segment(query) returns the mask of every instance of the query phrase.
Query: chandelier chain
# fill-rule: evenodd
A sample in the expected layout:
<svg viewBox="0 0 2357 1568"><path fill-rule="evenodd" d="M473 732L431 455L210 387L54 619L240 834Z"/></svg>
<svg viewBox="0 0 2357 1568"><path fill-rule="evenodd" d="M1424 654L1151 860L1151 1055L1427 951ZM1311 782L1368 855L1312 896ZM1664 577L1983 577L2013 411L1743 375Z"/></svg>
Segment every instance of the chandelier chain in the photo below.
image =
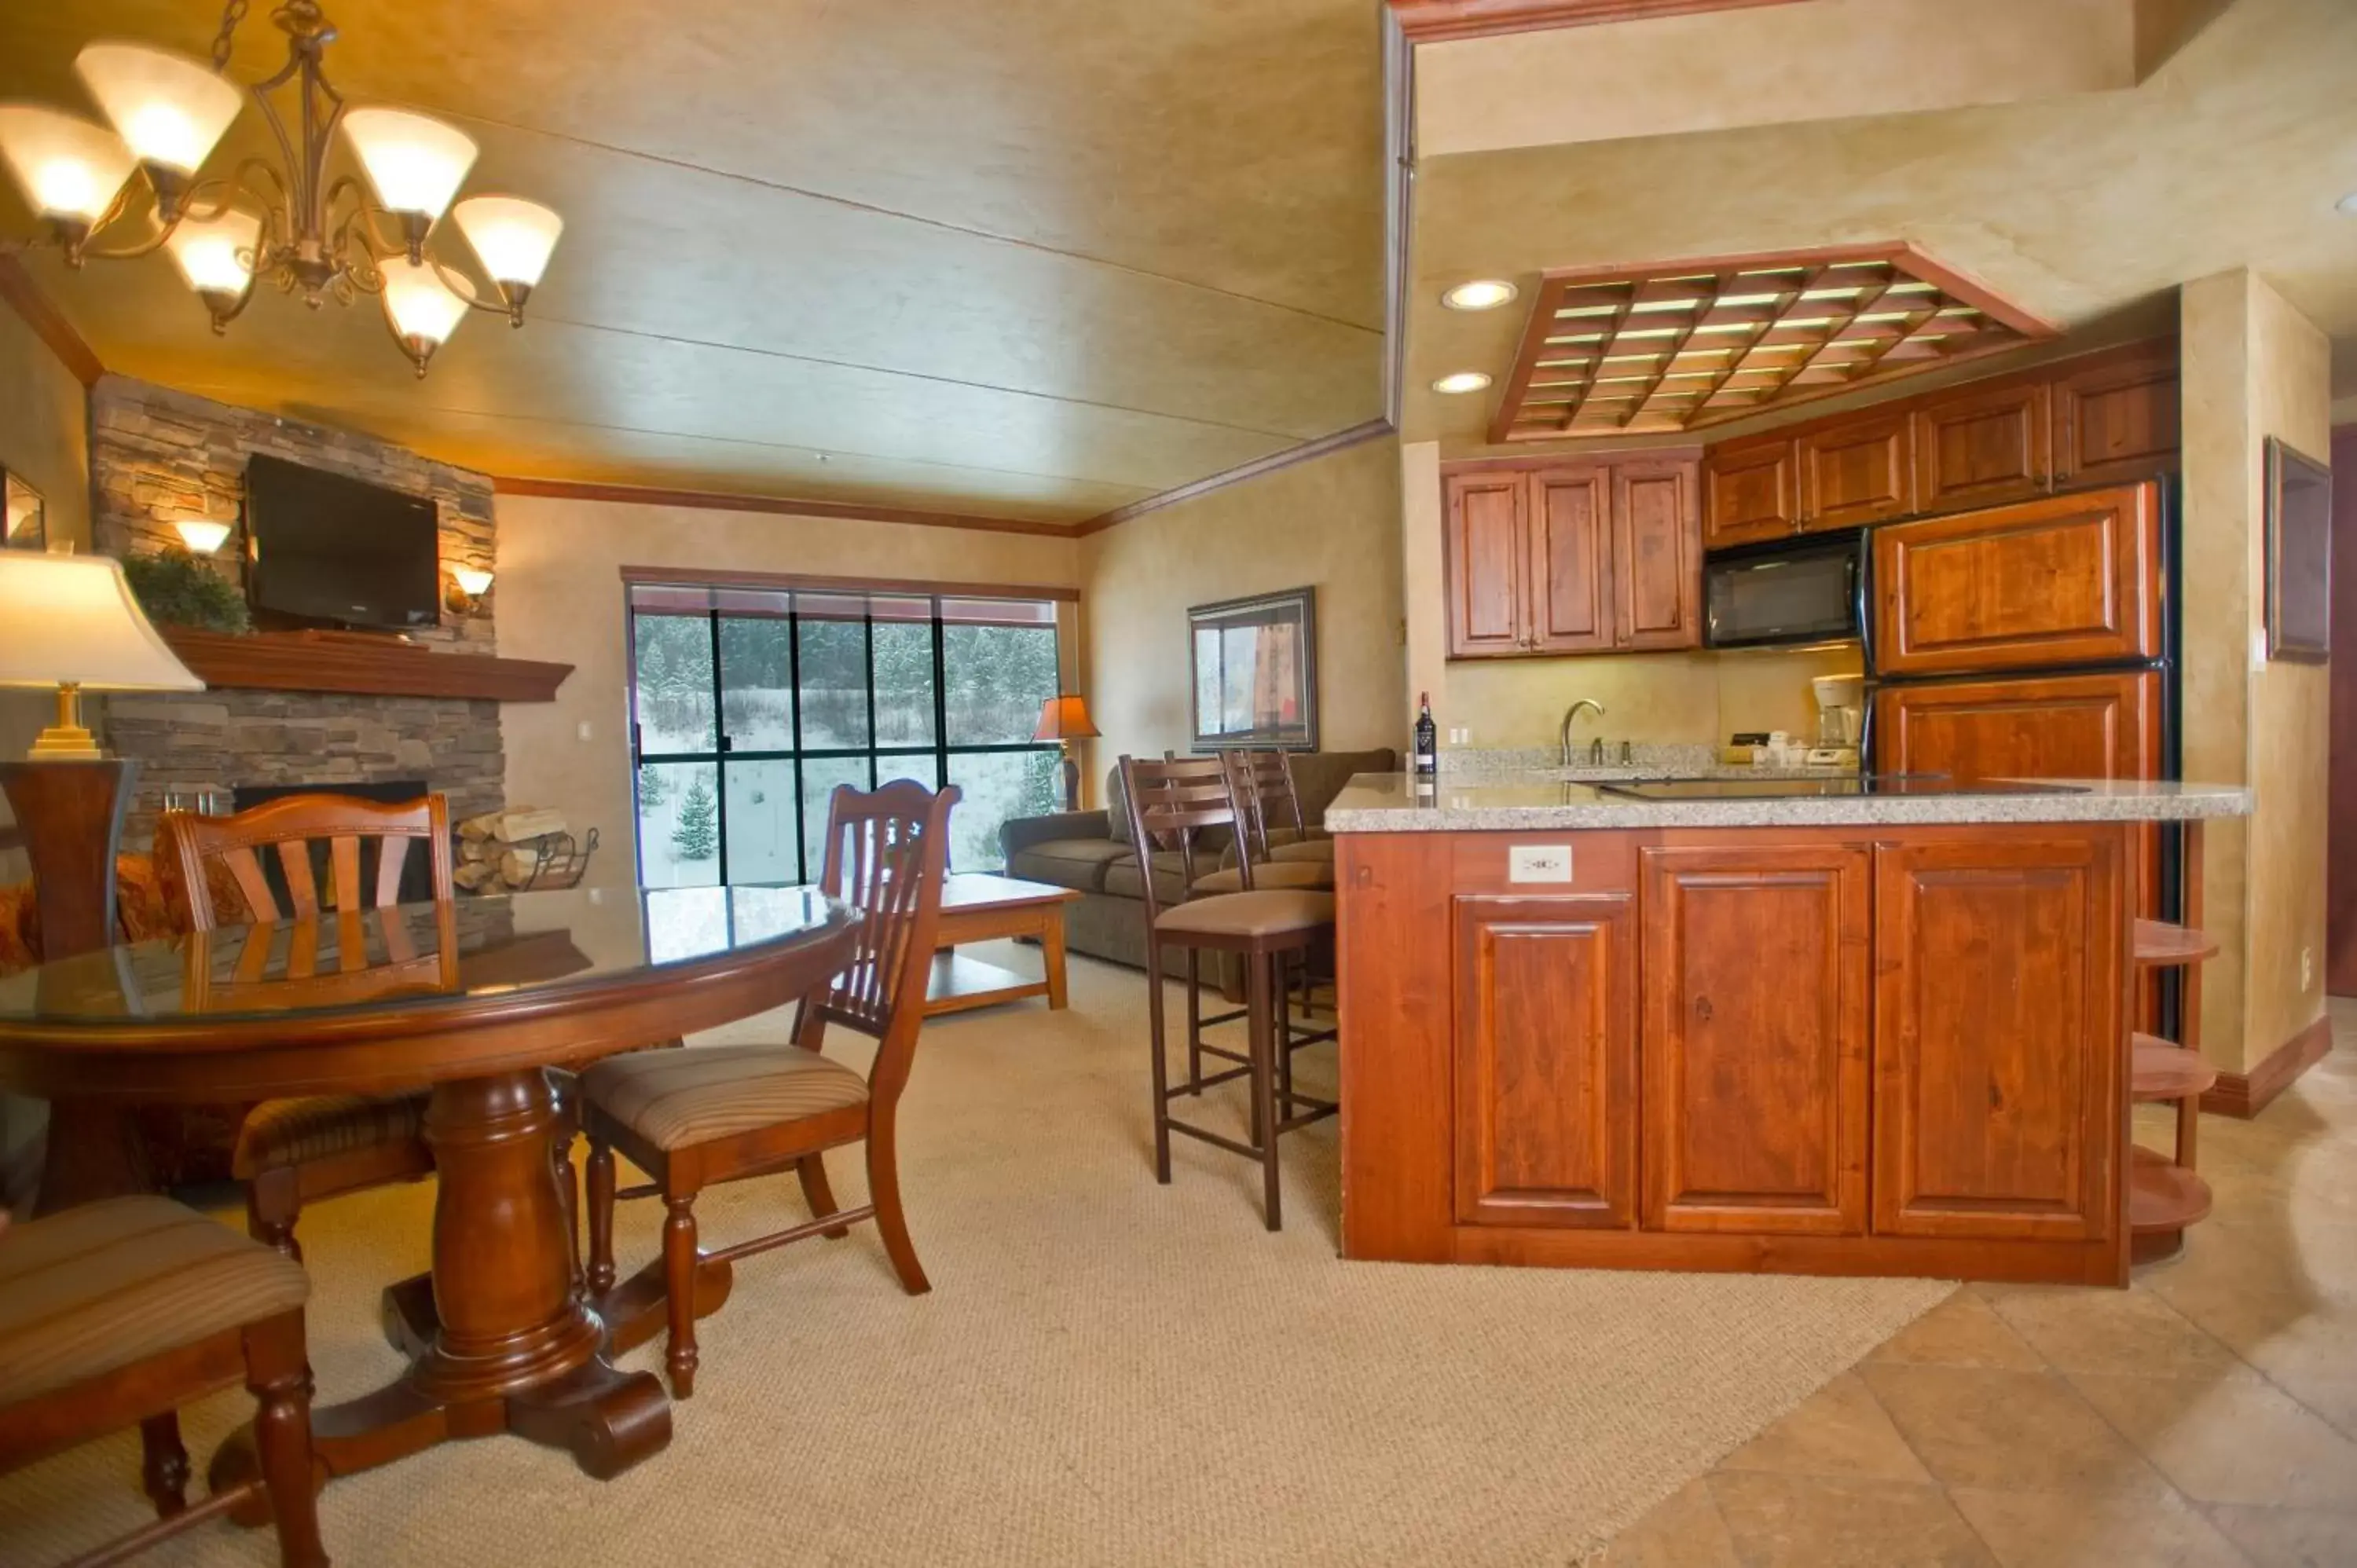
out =
<svg viewBox="0 0 2357 1568"><path fill-rule="evenodd" d="M221 27L211 46L211 60L216 72L225 71L231 59L233 35L247 15L252 0L226 0Z"/></svg>

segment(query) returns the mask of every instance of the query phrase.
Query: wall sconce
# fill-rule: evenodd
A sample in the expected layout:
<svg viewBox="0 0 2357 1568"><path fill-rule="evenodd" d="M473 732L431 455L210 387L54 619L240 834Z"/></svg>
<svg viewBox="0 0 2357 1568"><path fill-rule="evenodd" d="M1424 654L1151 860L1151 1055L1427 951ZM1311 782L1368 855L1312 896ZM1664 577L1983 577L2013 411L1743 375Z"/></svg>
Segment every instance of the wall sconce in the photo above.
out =
<svg viewBox="0 0 2357 1568"><path fill-rule="evenodd" d="M193 553L210 555L218 551L226 541L232 531L232 523L206 518L188 518L175 521L174 526L187 548Z"/></svg>
<svg viewBox="0 0 2357 1568"><path fill-rule="evenodd" d="M481 608L480 600L490 589L494 575L490 570L476 567L454 566L449 569L451 585L445 600L446 607L457 615L479 615Z"/></svg>

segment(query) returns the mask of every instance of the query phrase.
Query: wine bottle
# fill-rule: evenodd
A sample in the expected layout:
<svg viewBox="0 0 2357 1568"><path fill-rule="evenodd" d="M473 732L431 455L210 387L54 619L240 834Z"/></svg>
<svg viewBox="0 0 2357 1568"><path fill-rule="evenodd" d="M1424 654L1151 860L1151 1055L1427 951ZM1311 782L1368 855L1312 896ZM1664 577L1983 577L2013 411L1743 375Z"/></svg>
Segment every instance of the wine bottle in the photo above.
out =
<svg viewBox="0 0 2357 1568"><path fill-rule="evenodd" d="M1437 732L1430 709L1428 693L1419 695L1419 714L1413 731L1413 771L1419 776L1428 777L1437 773Z"/></svg>

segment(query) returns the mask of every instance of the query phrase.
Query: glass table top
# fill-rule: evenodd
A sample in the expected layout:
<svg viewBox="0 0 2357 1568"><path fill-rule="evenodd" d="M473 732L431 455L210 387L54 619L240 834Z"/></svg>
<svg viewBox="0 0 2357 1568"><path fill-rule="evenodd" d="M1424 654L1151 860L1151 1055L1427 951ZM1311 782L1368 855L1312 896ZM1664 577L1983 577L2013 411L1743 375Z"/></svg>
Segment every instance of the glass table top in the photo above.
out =
<svg viewBox="0 0 2357 1568"><path fill-rule="evenodd" d="M93 951L0 978L0 1026L191 1021L371 1011L478 996L579 987L660 973L727 952L748 953L850 925L856 912L807 886L740 886L638 890L570 889L412 904L153 940Z"/></svg>

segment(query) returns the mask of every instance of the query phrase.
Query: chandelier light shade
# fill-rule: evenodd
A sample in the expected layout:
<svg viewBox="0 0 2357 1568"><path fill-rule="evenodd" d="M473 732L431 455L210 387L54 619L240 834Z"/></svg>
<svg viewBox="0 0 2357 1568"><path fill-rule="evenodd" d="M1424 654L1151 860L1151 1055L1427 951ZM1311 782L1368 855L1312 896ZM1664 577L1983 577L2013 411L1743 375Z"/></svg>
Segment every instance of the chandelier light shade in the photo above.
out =
<svg viewBox="0 0 2357 1568"><path fill-rule="evenodd" d="M136 162L119 136L93 122L31 103L0 103L0 156L38 215L45 220L73 224L85 231L102 218L135 171Z"/></svg>
<svg viewBox="0 0 2357 1568"><path fill-rule="evenodd" d="M441 217L477 157L477 144L464 134L426 116L394 109L365 108L348 111L340 121L382 207L397 216L422 216L428 224Z"/></svg>
<svg viewBox="0 0 2357 1568"><path fill-rule="evenodd" d="M237 87L194 59L137 44L107 41L90 44L77 57L75 68L124 142L141 163L191 177L214 148L242 106L243 94Z"/></svg>
<svg viewBox="0 0 2357 1568"><path fill-rule="evenodd" d="M315 307L377 294L393 338L419 372L470 308L497 311L522 327L526 298L543 276L564 223L554 210L513 196L480 196L452 205L478 156L474 139L436 119L399 108L349 105L327 78L323 57L339 34L317 0L277 0L269 18L286 37L285 60L268 79L242 86L229 71L234 38L253 0L227 0L210 64L132 41L93 41L77 56L76 70L113 129L41 103L0 103L0 159L40 220L39 242L58 246L70 268L91 260L137 260L166 250L221 332L249 305L258 278ZM278 156L240 159L232 175L203 170L242 109L250 104L263 119ZM449 211L491 283L488 287L452 265L427 242ZM16 246L0 235L0 254Z"/></svg>

